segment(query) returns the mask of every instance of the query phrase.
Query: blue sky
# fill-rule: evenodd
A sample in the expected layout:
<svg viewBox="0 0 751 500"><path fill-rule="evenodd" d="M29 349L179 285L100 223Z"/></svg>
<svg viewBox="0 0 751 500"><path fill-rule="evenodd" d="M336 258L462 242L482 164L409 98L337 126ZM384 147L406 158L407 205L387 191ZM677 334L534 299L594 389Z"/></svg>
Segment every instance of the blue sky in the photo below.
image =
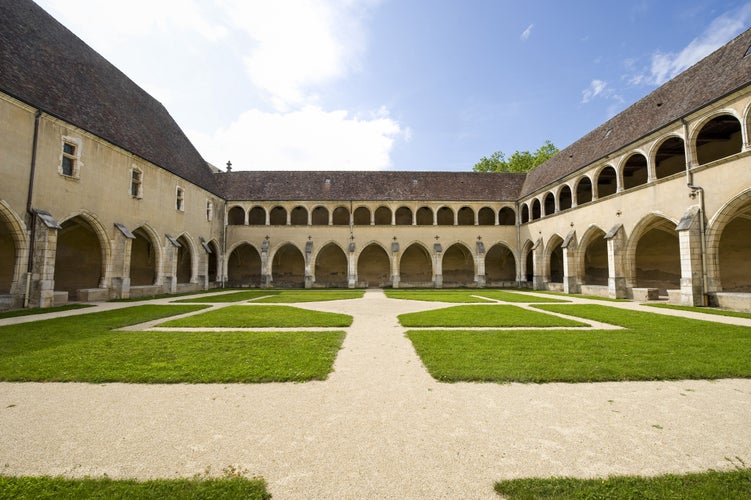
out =
<svg viewBox="0 0 751 500"><path fill-rule="evenodd" d="M751 2L738 0L550 0L546 1L468 0L132 0L128 2L103 2L99 0L37 0L40 5L165 105L208 162L222 167L230 159L235 170L470 170L479 159L495 151L534 150L546 140L565 147L751 25Z"/></svg>

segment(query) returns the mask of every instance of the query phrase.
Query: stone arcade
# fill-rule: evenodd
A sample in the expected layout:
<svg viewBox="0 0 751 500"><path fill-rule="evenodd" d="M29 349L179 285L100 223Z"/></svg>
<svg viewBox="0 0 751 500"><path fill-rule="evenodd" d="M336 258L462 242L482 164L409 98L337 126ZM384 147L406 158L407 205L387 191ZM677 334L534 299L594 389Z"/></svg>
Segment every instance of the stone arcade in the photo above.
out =
<svg viewBox="0 0 751 500"><path fill-rule="evenodd" d="M709 304L751 311L751 55L751 30L744 33L573 144L527 175L430 172L222 172L205 162L164 107L30 0L0 0L3 16L0 28L0 172L5 179L0 188L0 308L46 307L71 300L88 301L231 286L368 287L482 287L515 286L646 300L667 295L673 303L693 305Z"/></svg>

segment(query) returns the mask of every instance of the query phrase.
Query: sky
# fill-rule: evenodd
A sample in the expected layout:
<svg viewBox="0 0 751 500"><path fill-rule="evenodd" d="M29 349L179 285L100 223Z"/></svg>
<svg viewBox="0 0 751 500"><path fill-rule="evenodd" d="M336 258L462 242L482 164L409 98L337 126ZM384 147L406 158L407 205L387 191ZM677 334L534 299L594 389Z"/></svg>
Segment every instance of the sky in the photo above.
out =
<svg viewBox="0 0 751 500"><path fill-rule="evenodd" d="M751 26L751 0L303 0L131 0L127 2L92 0L36 0L41 6L164 105L206 160L222 169L231 160L233 170L388 170L469 171L479 159L496 151L535 150L549 139L561 150Z"/></svg>

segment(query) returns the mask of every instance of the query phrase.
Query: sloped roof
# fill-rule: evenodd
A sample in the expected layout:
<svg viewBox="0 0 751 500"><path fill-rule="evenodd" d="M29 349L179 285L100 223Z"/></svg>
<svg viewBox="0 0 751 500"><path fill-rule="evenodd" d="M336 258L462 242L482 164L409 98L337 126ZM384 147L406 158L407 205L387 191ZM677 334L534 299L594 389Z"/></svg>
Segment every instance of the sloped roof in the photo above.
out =
<svg viewBox="0 0 751 500"><path fill-rule="evenodd" d="M594 162L732 92L751 83L751 56L745 56L751 44L751 30L748 30L705 58L581 138L529 173L521 193L522 197L528 195L554 181Z"/></svg>
<svg viewBox="0 0 751 500"><path fill-rule="evenodd" d="M517 200L526 174L492 174L469 172L399 172L379 171L375 172L357 171L238 171L216 174L218 183L227 200L270 201L297 200L338 201L388 201L392 200L413 201L481 201L492 202Z"/></svg>
<svg viewBox="0 0 751 500"><path fill-rule="evenodd" d="M214 176L207 164L163 106L100 55L30 0L0 0L0 90L28 104L96 135L205 189L217 193Z"/></svg>

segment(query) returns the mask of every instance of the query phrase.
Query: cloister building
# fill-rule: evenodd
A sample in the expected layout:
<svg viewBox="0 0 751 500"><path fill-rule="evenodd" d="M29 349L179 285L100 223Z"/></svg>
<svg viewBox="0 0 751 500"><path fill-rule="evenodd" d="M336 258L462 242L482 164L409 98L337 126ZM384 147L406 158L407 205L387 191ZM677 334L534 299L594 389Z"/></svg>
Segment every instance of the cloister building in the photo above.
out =
<svg viewBox="0 0 751 500"><path fill-rule="evenodd" d="M528 174L453 172L296 172L219 170L205 161L162 105L30 0L0 0L0 176L0 308L45 307L70 301L92 301L223 287L519 287L644 300L666 297L680 305L714 305L751 311L751 30L744 33L574 143Z"/></svg>

